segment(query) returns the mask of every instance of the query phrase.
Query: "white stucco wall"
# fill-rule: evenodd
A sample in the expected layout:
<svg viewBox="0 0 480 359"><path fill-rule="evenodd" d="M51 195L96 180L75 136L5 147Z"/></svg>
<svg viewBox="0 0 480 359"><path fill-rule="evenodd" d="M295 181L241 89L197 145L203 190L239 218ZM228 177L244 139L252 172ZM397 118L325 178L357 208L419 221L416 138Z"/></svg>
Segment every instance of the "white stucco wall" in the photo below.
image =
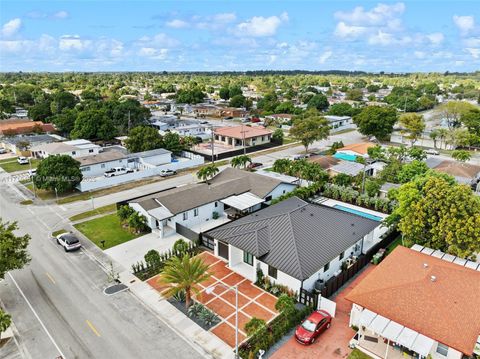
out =
<svg viewBox="0 0 480 359"><path fill-rule="evenodd" d="M150 156L145 158L140 158L138 159L139 163L143 163L152 165L156 166L169 163L171 162L171 153L167 153L163 154L159 154L154 156Z"/></svg>
<svg viewBox="0 0 480 359"><path fill-rule="evenodd" d="M222 202L218 201L216 202L212 202L199 207L197 207L198 211L198 215L196 217L194 214L194 209L189 210L181 213L174 216L174 221L188 228L195 226L208 221L212 220L213 212L217 212L221 217L224 212L224 207ZM183 218L183 213L187 213L187 218L185 221ZM217 207L215 207L215 203L217 203Z"/></svg>
<svg viewBox="0 0 480 359"><path fill-rule="evenodd" d="M274 283L285 285L289 287L291 289L295 291L299 292L301 287L301 281L296 279L289 275L277 269L277 277L276 279L272 277L268 276L268 270L268 265L265 263L258 260L257 259L257 264L262 271L264 275L269 277L270 281Z"/></svg>
<svg viewBox="0 0 480 359"><path fill-rule="evenodd" d="M281 183L268 194L264 197L266 198L271 195L272 199L274 199L279 197L282 195L292 191L296 188L296 185L292 184L285 183ZM271 201L267 201L266 204L270 204Z"/></svg>
<svg viewBox="0 0 480 359"><path fill-rule="evenodd" d="M145 216L147 220L147 225L152 229L158 228L156 226L156 220L149 214L137 203L129 203L128 205L140 214Z"/></svg>

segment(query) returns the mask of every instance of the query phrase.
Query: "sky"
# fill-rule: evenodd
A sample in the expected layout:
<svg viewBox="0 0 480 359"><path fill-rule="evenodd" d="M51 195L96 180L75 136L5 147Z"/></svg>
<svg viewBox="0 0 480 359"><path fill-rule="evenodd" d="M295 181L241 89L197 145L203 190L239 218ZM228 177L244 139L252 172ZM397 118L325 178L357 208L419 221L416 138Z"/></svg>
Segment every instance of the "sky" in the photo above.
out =
<svg viewBox="0 0 480 359"><path fill-rule="evenodd" d="M480 70L480 0L462 1L423 1L419 0L397 1L329 1L321 0L299 1L266 0L248 1L233 0L187 1L138 1L90 0L46 1L0 0L0 71L235 71L258 70L358 70L374 72L416 72L473 71Z"/></svg>

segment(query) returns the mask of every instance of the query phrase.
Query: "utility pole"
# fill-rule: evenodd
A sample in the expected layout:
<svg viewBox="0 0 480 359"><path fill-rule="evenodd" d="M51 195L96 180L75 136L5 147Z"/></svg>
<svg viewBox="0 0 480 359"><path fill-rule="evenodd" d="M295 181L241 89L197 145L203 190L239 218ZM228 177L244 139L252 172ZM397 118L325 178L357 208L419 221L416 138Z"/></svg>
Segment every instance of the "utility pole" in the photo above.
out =
<svg viewBox="0 0 480 359"><path fill-rule="evenodd" d="M130 130L131 126L131 113L129 109L128 114L128 130Z"/></svg>
<svg viewBox="0 0 480 359"><path fill-rule="evenodd" d="M213 165L215 163L214 156L215 153L214 148L214 133L213 124L211 127L211 160Z"/></svg>
<svg viewBox="0 0 480 359"><path fill-rule="evenodd" d="M244 155L246 155L246 150L245 137L245 133L244 126L242 123L242 135Z"/></svg>

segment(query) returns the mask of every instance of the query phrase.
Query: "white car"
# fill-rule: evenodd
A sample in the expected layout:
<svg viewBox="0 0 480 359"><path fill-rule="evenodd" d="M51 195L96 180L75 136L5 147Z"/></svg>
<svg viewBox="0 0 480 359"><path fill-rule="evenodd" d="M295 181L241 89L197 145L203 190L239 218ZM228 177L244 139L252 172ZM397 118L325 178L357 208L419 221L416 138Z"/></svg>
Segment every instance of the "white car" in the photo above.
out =
<svg viewBox="0 0 480 359"><path fill-rule="evenodd" d="M166 177L171 176L176 174L177 172L173 170L161 170L160 172L160 176L162 177Z"/></svg>
<svg viewBox="0 0 480 359"><path fill-rule="evenodd" d="M66 252L75 250L80 248L81 244L78 238L72 234L70 233L62 233L56 237L56 242L63 247Z"/></svg>
<svg viewBox="0 0 480 359"><path fill-rule="evenodd" d="M0 154L4 154L8 152L7 151L5 148L1 147L0 148Z"/></svg>
<svg viewBox="0 0 480 359"><path fill-rule="evenodd" d="M433 149L428 149L424 152L427 154L432 155L439 155L439 152L437 150Z"/></svg>
<svg viewBox="0 0 480 359"><path fill-rule="evenodd" d="M22 165L30 163L29 162L29 161L27 157L25 157L21 156L17 158L17 162Z"/></svg>
<svg viewBox="0 0 480 359"><path fill-rule="evenodd" d="M111 177L121 175L123 175L127 173L131 173L135 171L134 170L130 168L120 167L116 167L106 171L104 174L105 177Z"/></svg>

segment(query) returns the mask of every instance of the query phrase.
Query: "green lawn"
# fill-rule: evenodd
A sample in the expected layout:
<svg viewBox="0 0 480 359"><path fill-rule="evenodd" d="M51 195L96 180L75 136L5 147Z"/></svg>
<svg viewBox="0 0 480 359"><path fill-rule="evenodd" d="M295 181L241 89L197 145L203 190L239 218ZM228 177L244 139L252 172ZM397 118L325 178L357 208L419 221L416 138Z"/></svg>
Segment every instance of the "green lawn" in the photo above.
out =
<svg viewBox="0 0 480 359"><path fill-rule="evenodd" d="M107 249L138 237L141 235L134 234L123 228L116 213L101 217L80 223L75 225L76 228L86 236L101 249ZM101 241L105 241L104 246L102 246Z"/></svg>
<svg viewBox="0 0 480 359"><path fill-rule="evenodd" d="M53 232L52 233L52 237L56 237L61 234L64 233L65 233L69 232L64 229L61 229Z"/></svg>
<svg viewBox="0 0 480 359"><path fill-rule="evenodd" d="M365 354L359 350L358 349L354 349L348 357L347 359L371 359L371 357Z"/></svg>
<svg viewBox="0 0 480 359"><path fill-rule="evenodd" d="M400 234L391 244L387 247L386 252L387 255L393 251L397 246L402 245L402 238Z"/></svg>
<svg viewBox="0 0 480 359"><path fill-rule="evenodd" d="M5 171L11 173L9 172L23 171L21 170L26 171L30 169L30 165L28 164L21 165L15 160L12 161L2 162L1 161L0 165ZM40 161L40 159L31 159L31 167L35 169L38 165Z"/></svg>
<svg viewBox="0 0 480 359"><path fill-rule="evenodd" d="M17 159L17 157L11 157L7 158L0 160L0 164L2 163L16 161Z"/></svg>
<svg viewBox="0 0 480 359"><path fill-rule="evenodd" d="M41 199L44 200L48 200L57 198L54 191L50 191L36 188L35 192L36 196ZM33 194L34 192L33 183L29 182L31 183L25 185L25 187L29 189Z"/></svg>
<svg viewBox="0 0 480 359"><path fill-rule="evenodd" d="M106 213L116 211L116 204L113 204L109 205L97 208L96 209L81 213L73 216L69 218L71 222L72 221L79 221L79 220L95 216L97 215Z"/></svg>

